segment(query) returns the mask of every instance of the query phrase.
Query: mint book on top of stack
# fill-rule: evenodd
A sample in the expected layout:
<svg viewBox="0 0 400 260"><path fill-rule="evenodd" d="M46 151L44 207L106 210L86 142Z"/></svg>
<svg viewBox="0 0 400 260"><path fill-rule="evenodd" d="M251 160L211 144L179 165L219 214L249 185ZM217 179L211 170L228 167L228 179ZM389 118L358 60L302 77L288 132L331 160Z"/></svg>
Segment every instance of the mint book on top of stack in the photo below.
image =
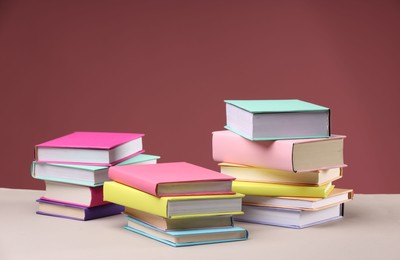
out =
<svg viewBox="0 0 400 260"><path fill-rule="evenodd" d="M243 205L244 214L235 216L236 220L295 228L303 228L341 218L343 214L343 204L353 198L353 189L338 189L332 182L343 177L344 160L343 151L345 136L331 134L330 125L330 118L331 110L326 107L296 99L285 99L281 100L225 100L226 108L226 130L212 132L212 151L214 161L219 162L221 172L236 178L233 182L232 190L244 194Z"/></svg>
<svg viewBox="0 0 400 260"><path fill-rule="evenodd" d="M110 168L109 176L112 181L106 182L104 188L104 200L124 206L127 217L126 229L172 246L185 246L246 240L248 235L247 230L233 225L233 215L242 214L242 201L243 195L232 191L232 185L233 177L192 164L184 162L172 162L150 165L137 165L115 166Z"/></svg>
<svg viewBox="0 0 400 260"><path fill-rule="evenodd" d="M31 174L33 178L45 181L46 187L44 195L38 201L38 209L37 214L80 220L87 220L119 214L123 211L124 207L103 200L103 188L104 182L109 180L108 175L110 165L149 164L155 164L159 156L143 154L142 140L143 134L131 133L89 132L75 132L48 141L35 146L35 158L31 167Z"/></svg>
<svg viewBox="0 0 400 260"><path fill-rule="evenodd" d="M295 99L289 99L287 100L225 100L226 106L226 128L250 140L268 140L329 137L330 133L330 109L326 107Z"/></svg>

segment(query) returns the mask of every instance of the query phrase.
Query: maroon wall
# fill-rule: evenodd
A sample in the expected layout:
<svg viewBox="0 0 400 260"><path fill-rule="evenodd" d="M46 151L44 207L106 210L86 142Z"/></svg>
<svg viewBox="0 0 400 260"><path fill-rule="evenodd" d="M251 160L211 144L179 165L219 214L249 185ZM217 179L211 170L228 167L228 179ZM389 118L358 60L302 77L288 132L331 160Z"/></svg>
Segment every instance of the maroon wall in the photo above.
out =
<svg viewBox="0 0 400 260"><path fill-rule="evenodd" d="M225 122L224 99L264 99L297 98L332 108L332 133L348 135L345 144L345 159L348 166L344 178L336 183L338 187L353 188L359 193L400 193L400 177L397 167L400 125L397 113L399 109L400 57L400 6L398 1L96 1L4 1L0 1L0 64L1 82L0 109L2 124L0 130L2 149L0 187L43 189L43 182L31 178L29 170L35 144L75 131L145 132L144 145L147 153L161 155L162 161L186 161L214 169L218 169L211 156L211 131L223 129Z"/></svg>

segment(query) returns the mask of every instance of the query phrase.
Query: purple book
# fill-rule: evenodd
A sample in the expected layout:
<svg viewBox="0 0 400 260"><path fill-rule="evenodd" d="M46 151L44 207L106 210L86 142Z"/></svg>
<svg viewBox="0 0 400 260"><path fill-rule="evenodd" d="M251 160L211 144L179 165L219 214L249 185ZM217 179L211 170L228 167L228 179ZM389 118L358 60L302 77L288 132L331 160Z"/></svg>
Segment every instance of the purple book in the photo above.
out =
<svg viewBox="0 0 400 260"><path fill-rule="evenodd" d="M38 199L39 207L37 214L58 217L84 221L89 220L110 216L120 214L124 209L124 207L116 204L112 204L112 203L99 206L91 207L87 207L71 204L63 203L42 199Z"/></svg>

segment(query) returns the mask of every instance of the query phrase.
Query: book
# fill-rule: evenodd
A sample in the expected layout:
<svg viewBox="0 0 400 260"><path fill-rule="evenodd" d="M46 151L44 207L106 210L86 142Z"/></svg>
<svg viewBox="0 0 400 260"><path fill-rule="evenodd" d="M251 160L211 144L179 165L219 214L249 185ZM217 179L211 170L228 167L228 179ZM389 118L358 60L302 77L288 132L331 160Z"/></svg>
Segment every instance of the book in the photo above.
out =
<svg viewBox="0 0 400 260"><path fill-rule="evenodd" d="M226 124L225 128L234 132L250 140L268 140L287 139L310 138L321 138L330 136L330 109L322 106L296 99L288 99L286 100L225 100L226 106Z"/></svg>
<svg viewBox="0 0 400 260"><path fill-rule="evenodd" d="M244 165L233 164L227 163L219 163L221 173L232 176L238 181L261 182L284 184L298 185L319 186L323 185L336 180L342 178L343 174L343 168L334 168L317 170L305 172L297 173L293 173L295 172L268 168L253 167Z"/></svg>
<svg viewBox="0 0 400 260"><path fill-rule="evenodd" d="M333 135L327 138L305 139L296 139L269 141L251 141L243 137L228 130L212 132L212 149L213 159L218 162L222 162L246 165L251 166L276 169L295 172L303 172L324 169L345 167L343 152L343 148L345 136L341 135Z"/></svg>
<svg viewBox="0 0 400 260"><path fill-rule="evenodd" d="M91 187L73 184L59 182L49 181L45 181L45 185L46 187L45 192L41 199L45 199L62 203L73 204L80 206L87 207L93 207L109 203L103 200L103 186Z"/></svg>
<svg viewBox="0 0 400 260"><path fill-rule="evenodd" d="M290 197L308 197L323 198L327 197L334 188L334 184L330 183L320 186L289 185L282 184L262 183L250 182L234 181L233 183L232 190L238 193L249 195L266 196L270 196L283 197L281 196Z"/></svg>
<svg viewBox="0 0 400 260"><path fill-rule="evenodd" d="M126 207L124 213L129 216L137 219L143 222L162 230L180 230L189 229L210 228L233 227L233 217L230 215L217 215L213 216L197 217L181 218L175 219L167 218L144 212L136 209Z"/></svg>
<svg viewBox="0 0 400 260"><path fill-rule="evenodd" d="M234 217L235 221L240 221L268 225L299 229L308 227L339 219L343 217L344 209L344 204L337 205L319 210L311 211L293 209L289 209L269 207L265 207L245 205L243 206L244 214L239 216Z"/></svg>
<svg viewBox="0 0 400 260"><path fill-rule="evenodd" d="M43 199L38 199L38 209L37 214L51 216L85 221L115 215L120 214L124 209L122 206L114 204L107 204L94 207L87 207L76 205L51 201Z"/></svg>
<svg viewBox="0 0 400 260"><path fill-rule="evenodd" d="M232 183L233 177L214 171L192 164L184 162L172 162L168 163L163 163L148 165L134 165L114 166L109 169L109 178L114 181L130 186L158 197L168 196L191 195L226 194L233 194L232 189Z"/></svg>
<svg viewBox="0 0 400 260"><path fill-rule="evenodd" d="M35 161L45 162L60 163L87 164L96 165L111 166L136 155L143 152L142 137L145 135L136 133L122 133L100 132L73 132L73 133L36 145L34 155Z"/></svg>
<svg viewBox="0 0 400 260"><path fill-rule="evenodd" d="M217 215L231 215L242 214L241 208L243 195L239 194L207 195L186 196L164 197L157 197L129 186L114 181L104 182L104 200L110 202L167 218L180 218L195 217Z"/></svg>
<svg viewBox="0 0 400 260"><path fill-rule="evenodd" d="M206 229L180 230L174 231L166 231L158 229L137 219L128 216L128 223L125 227L125 229L132 231L136 233L174 247L189 246L217 243L240 241L248 239L248 232L245 228L238 227L216 228Z"/></svg>
<svg viewBox="0 0 400 260"><path fill-rule="evenodd" d="M108 176L109 167L107 166L84 165L80 164L59 164L40 162L32 161L31 173L32 177L37 179L68 183L81 185L94 187L103 185L104 181L110 180ZM155 164L160 157L158 156L144 154L140 154L123 161L116 165L143 164Z"/></svg>
<svg viewBox="0 0 400 260"><path fill-rule="evenodd" d="M293 209L308 210L318 210L338 204L341 204L349 201L353 199L354 193L352 189L344 189L334 188L329 195L325 198L296 197L276 197L262 196L246 195L243 199L243 205L263 206L283 208Z"/></svg>

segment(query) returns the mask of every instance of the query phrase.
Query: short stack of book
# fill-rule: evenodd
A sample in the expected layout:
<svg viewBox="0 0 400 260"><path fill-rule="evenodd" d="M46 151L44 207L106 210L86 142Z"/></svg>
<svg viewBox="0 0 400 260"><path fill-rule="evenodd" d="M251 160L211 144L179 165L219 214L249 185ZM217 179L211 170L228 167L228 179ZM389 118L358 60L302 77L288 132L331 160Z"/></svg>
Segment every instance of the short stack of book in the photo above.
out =
<svg viewBox="0 0 400 260"><path fill-rule="evenodd" d="M150 165L136 165L114 166L109 169L109 176L112 181L104 182L104 200L124 206L128 224L123 228L174 247L246 240L248 236L247 230L233 225L233 215L242 214L242 194L238 194L232 191L232 177L185 162L172 162Z"/></svg>
<svg viewBox="0 0 400 260"><path fill-rule="evenodd" d="M36 214L80 220L89 220L119 214L125 209L121 206L103 200L103 183L108 180L108 172L111 165L150 164L155 164L159 156L143 154L142 143L143 134L129 133L83 132L75 132L35 146L35 158L31 167L31 174L33 178L45 181L45 194L37 200L39 207Z"/></svg>
<svg viewBox="0 0 400 260"><path fill-rule="evenodd" d="M243 215L237 216L234 220L295 228L302 228L341 218L343 214L344 203L353 198L353 190L335 188L332 182L342 177L344 165L343 149L345 136L341 135L332 135L330 131L330 109L317 105L299 100L226 100L227 130L213 132L212 143L213 159L219 163L221 172L236 178L233 184L233 190L246 195L243 199Z"/></svg>

